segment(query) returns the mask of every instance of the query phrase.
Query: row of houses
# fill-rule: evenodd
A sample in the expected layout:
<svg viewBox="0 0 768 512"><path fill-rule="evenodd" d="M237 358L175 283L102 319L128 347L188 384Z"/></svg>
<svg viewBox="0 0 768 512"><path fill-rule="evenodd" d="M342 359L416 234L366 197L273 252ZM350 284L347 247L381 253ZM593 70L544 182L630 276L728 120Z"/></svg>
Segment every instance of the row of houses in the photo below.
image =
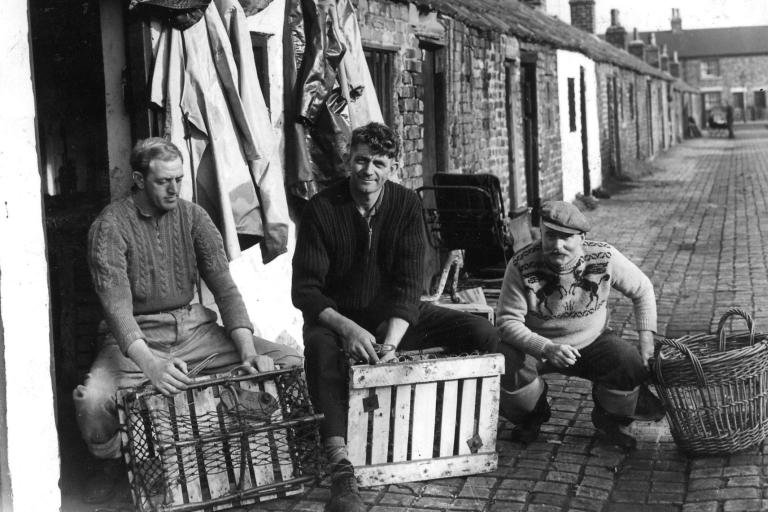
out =
<svg viewBox="0 0 768 512"><path fill-rule="evenodd" d="M3 95L0 122L15 128L2 143L0 164L15 171L0 174L4 210L0 216L1 239L18 241L21 251L3 243L0 249L0 346L2 350L0 412L7 424L0 423L0 496L19 510L40 509L40 501L59 503L58 480L64 490L84 452L77 435L70 395L94 357L96 323L100 318L83 261L87 225L106 202L127 192L130 184L128 157L134 140L158 133L157 116L149 100L152 52L158 35L149 21L128 10L125 0L9 0L3 35L4 84L24 93ZM412 189L430 183L436 173L492 173L500 178L508 211L537 207L542 201L590 195L609 178L642 174L644 162L681 141L687 119L701 112L699 92L665 70L649 51L646 61L594 36L594 0L570 0L573 26L547 15L536 0L358 0L355 5L365 55L384 119L396 129L404 144L398 180ZM232 270L253 319L266 337L301 344L301 318L290 302L290 266L295 228L291 226L288 253L264 266L257 250L250 249L232 263ZM285 115L292 97L283 77L286 0L273 0L247 19L263 95L269 107L273 134L281 142L294 120ZM30 399L41 406L30 412L26 404ZM23 319L39 318L32 328Z"/></svg>

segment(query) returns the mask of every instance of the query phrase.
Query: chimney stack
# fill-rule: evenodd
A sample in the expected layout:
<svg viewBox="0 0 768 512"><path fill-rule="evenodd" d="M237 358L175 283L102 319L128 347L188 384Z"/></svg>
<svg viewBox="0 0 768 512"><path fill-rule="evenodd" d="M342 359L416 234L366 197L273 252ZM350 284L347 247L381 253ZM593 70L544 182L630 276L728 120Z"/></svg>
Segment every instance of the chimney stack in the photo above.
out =
<svg viewBox="0 0 768 512"><path fill-rule="evenodd" d="M656 68L660 68L659 49L656 43L655 33L651 33L649 37L649 42L645 50L646 62L651 66Z"/></svg>
<svg viewBox="0 0 768 512"><path fill-rule="evenodd" d="M522 0L523 3L536 10L546 13L546 0Z"/></svg>
<svg viewBox="0 0 768 512"><path fill-rule="evenodd" d="M669 69L669 57L668 53L667 44L663 45L660 57L660 66L661 70L667 72Z"/></svg>
<svg viewBox="0 0 768 512"><path fill-rule="evenodd" d="M677 78L681 78L681 65L678 59L678 55L677 51L673 51L673 57L671 61L669 61L669 73L673 76Z"/></svg>
<svg viewBox="0 0 768 512"><path fill-rule="evenodd" d="M594 10L595 4L595 0L569 0L571 15L571 25L592 34L595 34L595 14Z"/></svg>
<svg viewBox="0 0 768 512"><path fill-rule="evenodd" d="M678 32L682 31L682 21L680 15L680 10L677 8L672 8L672 16L670 20L671 28L672 32Z"/></svg>
<svg viewBox="0 0 768 512"><path fill-rule="evenodd" d="M607 42L621 49L626 50L627 48L627 32L623 26L621 26L619 19L619 9L611 9L611 24L606 31L605 37Z"/></svg>
<svg viewBox="0 0 768 512"><path fill-rule="evenodd" d="M640 60L645 61L645 44L639 36L637 28L634 28L633 32L633 36L632 40L628 43L628 52Z"/></svg>

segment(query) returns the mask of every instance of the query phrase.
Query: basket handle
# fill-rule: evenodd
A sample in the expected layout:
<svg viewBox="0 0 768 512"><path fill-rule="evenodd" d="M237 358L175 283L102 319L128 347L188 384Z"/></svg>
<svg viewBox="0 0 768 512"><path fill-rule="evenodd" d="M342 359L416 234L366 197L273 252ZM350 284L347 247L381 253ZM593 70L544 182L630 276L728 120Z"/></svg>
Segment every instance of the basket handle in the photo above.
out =
<svg viewBox="0 0 768 512"><path fill-rule="evenodd" d="M726 336L724 327L727 320L732 316L740 316L745 319L749 333L749 344L751 347L754 343L755 333L755 327L753 319L748 312L741 308L733 307L728 310L721 318L718 325L717 331L719 338L719 351L725 351Z"/></svg>
<svg viewBox="0 0 768 512"><path fill-rule="evenodd" d="M707 380L705 376L700 362L696 355L692 353L690 349L684 344L679 341L666 338L659 340L659 345L665 345L676 349L681 352L684 356L688 358L697 377L697 381L700 387L704 387L707 386ZM654 365L655 375L659 384L665 385L662 369L662 363L663 359L660 355L660 350L658 350L660 356L656 358L656 364Z"/></svg>

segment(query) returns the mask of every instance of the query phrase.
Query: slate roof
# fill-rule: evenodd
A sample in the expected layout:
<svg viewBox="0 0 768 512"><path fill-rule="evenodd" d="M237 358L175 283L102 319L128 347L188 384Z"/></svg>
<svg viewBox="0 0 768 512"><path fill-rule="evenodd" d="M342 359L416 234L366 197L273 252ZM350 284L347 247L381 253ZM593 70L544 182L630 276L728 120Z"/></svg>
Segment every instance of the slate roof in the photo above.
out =
<svg viewBox="0 0 768 512"><path fill-rule="evenodd" d="M614 64L618 66L670 81L674 80L672 76L601 40L597 37L560 20L536 10L516 0L410 0L417 5L430 8L476 28L512 35L523 41L550 45L558 49L569 50L582 53L596 61Z"/></svg>
<svg viewBox="0 0 768 512"><path fill-rule="evenodd" d="M713 57L764 54L768 54L768 26L755 26L753 27L739 27L700 29L685 29L679 32L665 31L655 32L657 45L660 49L665 43L668 47L670 57L674 50L678 51L679 58ZM650 32L644 32L640 36L647 42Z"/></svg>

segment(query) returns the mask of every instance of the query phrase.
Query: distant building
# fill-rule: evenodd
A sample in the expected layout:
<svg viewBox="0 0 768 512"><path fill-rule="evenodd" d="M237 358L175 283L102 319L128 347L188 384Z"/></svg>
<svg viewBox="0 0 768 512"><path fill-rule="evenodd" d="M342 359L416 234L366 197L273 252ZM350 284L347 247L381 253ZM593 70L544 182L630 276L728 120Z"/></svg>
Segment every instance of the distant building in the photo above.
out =
<svg viewBox="0 0 768 512"><path fill-rule="evenodd" d="M647 43L654 34L656 45L661 49L666 48L672 62L676 53L680 64L682 80L702 91L702 118L708 117L710 110L730 102L734 108L734 121L767 120L766 101L768 86L768 26L738 27L687 30L683 28L679 9L672 8L671 30L640 33L639 37Z"/></svg>

